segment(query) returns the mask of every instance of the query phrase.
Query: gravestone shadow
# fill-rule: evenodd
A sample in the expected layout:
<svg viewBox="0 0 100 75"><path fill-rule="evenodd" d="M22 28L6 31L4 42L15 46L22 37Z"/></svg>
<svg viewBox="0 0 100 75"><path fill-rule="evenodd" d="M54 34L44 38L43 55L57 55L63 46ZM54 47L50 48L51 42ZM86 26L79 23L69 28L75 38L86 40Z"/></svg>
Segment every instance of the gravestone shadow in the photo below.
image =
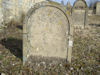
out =
<svg viewBox="0 0 100 75"><path fill-rule="evenodd" d="M5 38L0 41L0 43L4 46L5 46L6 49L7 47L8 51L9 49L11 53L14 54L14 55L22 60L22 55L23 57L22 53L23 55L22 48L22 40L13 38L6 38L5 40Z"/></svg>

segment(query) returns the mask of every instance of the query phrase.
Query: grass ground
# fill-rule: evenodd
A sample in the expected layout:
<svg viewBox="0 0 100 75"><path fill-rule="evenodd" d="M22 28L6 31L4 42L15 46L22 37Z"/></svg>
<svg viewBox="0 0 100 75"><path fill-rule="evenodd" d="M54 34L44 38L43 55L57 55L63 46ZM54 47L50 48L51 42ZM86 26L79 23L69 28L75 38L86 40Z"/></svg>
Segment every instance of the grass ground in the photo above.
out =
<svg viewBox="0 0 100 75"><path fill-rule="evenodd" d="M74 33L74 44L72 56L72 63L70 64L65 64L59 67L60 66L54 66L48 67L51 69L45 68L45 70L43 66L37 67L39 66L35 66L35 69L34 67L29 69L28 65L22 65L22 25L16 25L12 24L4 31L0 33L0 72L2 73L6 73L8 75L18 75L20 72L20 75L66 75L64 74L69 75L99 75L100 73L100 27L92 26L90 30L83 30L85 31ZM86 32L88 31L88 33Z"/></svg>

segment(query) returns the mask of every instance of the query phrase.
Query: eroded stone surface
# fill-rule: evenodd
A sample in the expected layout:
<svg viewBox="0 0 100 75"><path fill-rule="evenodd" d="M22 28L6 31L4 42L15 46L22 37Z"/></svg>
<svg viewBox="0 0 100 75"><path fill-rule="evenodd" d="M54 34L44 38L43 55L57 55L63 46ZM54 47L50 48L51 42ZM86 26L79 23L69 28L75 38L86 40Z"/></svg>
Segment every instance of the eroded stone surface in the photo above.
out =
<svg viewBox="0 0 100 75"><path fill-rule="evenodd" d="M35 10L35 8L33 8L30 17L28 13L28 17L26 17L27 21L26 19L27 22L25 22L24 31L25 35L24 33L24 52L23 50L24 54L23 54L24 56L24 60L30 56L33 55L33 56L37 56L50 57L61 58L66 59L67 57L68 40L69 26L69 22L66 14L63 12L66 12L62 10L63 8L61 9L60 5L56 5L55 3L47 2L43 2L43 6L41 3L39 7L37 5Z"/></svg>
<svg viewBox="0 0 100 75"><path fill-rule="evenodd" d="M100 2L98 2L96 6L96 14L99 15L100 15Z"/></svg>
<svg viewBox="0 0 100 75"><path fill-rule="evenodd" d="M77 0L74 4L72 9L72 13L73 25L75 28L83 28L83 30L86 24L87 12L87 5L85 1L83 0Z"/></svg>
<svg viewBox="0 0 100 75"><path fill-rule="evenodd" d="M3 29L3 25L4 27L3 22L3 16L1 4L1 0L0 1L0 33Z"/></svg>

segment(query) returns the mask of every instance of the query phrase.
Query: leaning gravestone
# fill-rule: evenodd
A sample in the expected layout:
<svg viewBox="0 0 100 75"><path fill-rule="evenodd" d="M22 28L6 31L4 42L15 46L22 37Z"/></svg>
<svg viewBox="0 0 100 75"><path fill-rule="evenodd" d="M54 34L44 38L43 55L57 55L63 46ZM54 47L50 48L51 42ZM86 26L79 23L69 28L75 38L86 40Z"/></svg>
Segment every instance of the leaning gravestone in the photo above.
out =
<svg viewBox="0 0 100 75"><path fill-rule="evenodd" d="M43 61L47 61L47 60L51 62L55 61L59 62L57 61L63 62L60 60L62 60L66 61L68 50L68 43L69 31L70 27L68 26L70 26L68 18L65 12L65 11L61 5L55 2L47 1L43 1L45 2L38 3L31 8L27 14L24 22L24 28L23 26L24 31L23 34L24 32L23 38L24 42L23 40L23 59L24 63L26 61L38 62Z"/></svg>

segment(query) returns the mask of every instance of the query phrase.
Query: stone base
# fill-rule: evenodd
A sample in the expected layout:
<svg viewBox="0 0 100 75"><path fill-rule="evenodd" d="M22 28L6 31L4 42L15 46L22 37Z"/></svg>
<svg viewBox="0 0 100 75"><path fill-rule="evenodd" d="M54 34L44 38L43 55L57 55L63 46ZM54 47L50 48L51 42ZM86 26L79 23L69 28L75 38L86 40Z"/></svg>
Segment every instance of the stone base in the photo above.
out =
<svg viewBox="0 0 100 75"><path fill-rule="evenodd" d="M54 65L59 64L63 64L61 63L66 64L67 60L62 58L49 57L36 56L31 56L27 59L26 63L27 63L31 64L29 63L34 64L38 64L45 63L47 65L52 64Z"/></svg>
<svg viewBox="0 0 100 75"><path fill-rule="evenodd" d="M32 71L32 73L41 73L41 75L65 75L66 73L66 68L65 70L66 66L66 60L64 59L58 58L48 57L34 56L30 56L27 61L26 60L25 66L30 68Z"/></svg>

